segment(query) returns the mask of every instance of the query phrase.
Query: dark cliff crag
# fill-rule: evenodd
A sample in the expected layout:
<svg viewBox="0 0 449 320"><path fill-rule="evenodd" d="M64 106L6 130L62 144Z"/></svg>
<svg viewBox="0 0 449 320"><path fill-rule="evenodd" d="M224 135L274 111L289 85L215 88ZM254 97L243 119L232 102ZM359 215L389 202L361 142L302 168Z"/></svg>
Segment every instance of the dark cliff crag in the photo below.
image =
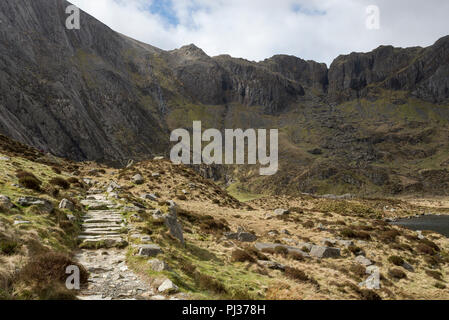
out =
<svg viewBox="0 0 449 320"><path fill-rule="evenodd" d="M242 187L253 192L294 193L302 192L379 194L416 193L449 194L449 135L447 130L449 119L449 37L442 38L429 48L398 48L384 45L369 53L353 53L338 57L330 66L292 56L278 55L260 62L253 62L224 55L211 58L193 44L176 50L165 51L134 40L115 32L86 13L81 14L81 30L68 30L65 26L67 2L62 0L2 0L0 8L0 133L53 154L77 160L95 160L123 164L129 159L143 159L169 152L169 131L178 127L191 128L192 120L202 120L207 128L280 128L280 171L276 176L263 178L252 174L251 168L214 170L214 178L238 181Z"/></svg>

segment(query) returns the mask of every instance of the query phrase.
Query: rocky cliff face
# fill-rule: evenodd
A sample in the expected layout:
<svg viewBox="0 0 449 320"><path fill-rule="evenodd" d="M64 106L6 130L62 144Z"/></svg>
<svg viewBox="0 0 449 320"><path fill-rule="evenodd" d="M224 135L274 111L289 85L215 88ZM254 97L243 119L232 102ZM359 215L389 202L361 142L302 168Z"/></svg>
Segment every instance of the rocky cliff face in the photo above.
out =
<svg viewBox="0 0 449 320"><path fill-rule="evenodd" d="M76 159L95 159L112 160L126 157L147 155L158 151L163 144L162 133L164 132L157 115L147 109L140 100L139 94L129 77L128 66L123 62L122 53L135 45L86 14L82 14L83 27L79 30L66 30L65 25L67 2L56 0L28 0L18 1L8 0L0 2L0 41L2 45L0 49L0 108L1 112L0 131L10 136L46 151Z"/></svg>
<svg viewBox="0 0 449 320"><path fill-rule="evenodd" d="M433 168L440 168L449 157L447 136L444 128L449 121L449 37L443 38L430 47L405 49L383 46L369 53L355 53L337 58L328 69L326 65L281 54L258 63L226 56L209 57L200 48L190 45L171 51L164 51L116 33L89 15L81 13L81 30L69 30L65 28L67 2L62 0L2 0L0 6L0 133L57 155L79 160L100 160L121 164L130 158L141 159L168 152L169 132L175 124L190 128L193 120L203 120L213 127L273 127L281 129L281 173L271 182L282 189L284 185L295 191L325 192L329 186L358 191L365 184L403 190L409 185L426 185L418 171L427 168L415 163L430 161ZM420 138L432 129L433 135L426 143ZM384 168L392 159L398 162L391 168ZM404 161L410 161L410 167L404 166Z"/></svg>
<svg viewBox="0 0 449 320"><path fill-rule="evenodd" d="M393 90L404 90L421 99L432 102L439 103L447 102L449 98L448 71L449 65L449 36L438 40L433 46L426 48L414 48L400 49L389 46L382 46L369 53L353 53L347 56L339 56L332 64L329 71L329 95L330 99L338 102L365 96L369 94L369 90L378 87Z"/></svg>

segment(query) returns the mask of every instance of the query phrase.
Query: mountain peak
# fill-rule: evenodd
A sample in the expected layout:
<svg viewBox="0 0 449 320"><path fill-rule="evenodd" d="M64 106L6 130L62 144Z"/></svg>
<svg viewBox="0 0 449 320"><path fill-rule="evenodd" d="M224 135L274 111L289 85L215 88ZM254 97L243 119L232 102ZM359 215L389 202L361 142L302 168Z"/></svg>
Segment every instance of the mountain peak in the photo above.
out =
<svg viewBox="0 0 449 320"><path fill-rule="evenodd" d="M190 44L188 45L183 46L180 48L173 51L175 51L182 54L186 56L195 57L199 57L197 58L204 57L209 57L202 49L198 47L194 44Z"/></svg>

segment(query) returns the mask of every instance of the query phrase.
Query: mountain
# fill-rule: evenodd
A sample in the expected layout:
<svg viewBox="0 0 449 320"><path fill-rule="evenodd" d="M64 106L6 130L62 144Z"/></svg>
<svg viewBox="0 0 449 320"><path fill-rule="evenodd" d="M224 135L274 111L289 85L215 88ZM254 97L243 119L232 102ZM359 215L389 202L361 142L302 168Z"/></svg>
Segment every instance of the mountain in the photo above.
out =
<svg viewBox="0 0 449 320"><path fill-rule="evenodd" d="M165 51L129 38L114 31L85 13L81 13L81 30L69 30L65 28L67 2L60 0L3 0L0 5L0 110L0 133L53 154L76 160L95 160L123 166L129 159L144 159L169 152L169 131L181 127L191 129L193 120L202 120L204 128L280 128L280 172L273 177L259 177L251 167L222 167L207 171L208 176L227 183L234 182L234 188L243 193L355 193L369 195L403 193L445 195L449 194L449 145L448 141L449 101L449 37L442 38L428 48L398 48L383 46L369 53L354 53L338 57L330 66L285 55L278 55L260 62L253 62L224 55L211 58L195 45L188 45L176 50Z"/></svg>

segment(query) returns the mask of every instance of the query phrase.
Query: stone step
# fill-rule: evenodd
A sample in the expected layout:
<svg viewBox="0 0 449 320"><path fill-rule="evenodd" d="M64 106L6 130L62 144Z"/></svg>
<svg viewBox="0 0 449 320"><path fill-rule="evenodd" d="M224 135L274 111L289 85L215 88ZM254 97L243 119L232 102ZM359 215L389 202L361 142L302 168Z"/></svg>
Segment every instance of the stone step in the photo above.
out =
<svg viewBox="0 0 449 320"><path fill-rule="evenodd" d="M123 219L107 218L91 218L83 221L83 224L87 224L104 223L116 224L118 225L122 224L124 221Z"/></svg>
<svg viewBox="0 0 449 320"><path fill-rule="evenodd" d="M88 211L85 217L92 216L112 216L123 217L120 213L114 210L110 210L100 211L97 210L93 211Z"/></svg>
<svg viewBox="0 0 449 320"><path fill-rule="evenodd" d="M106 235L115 236L119 236L122 234L116 231L112 231L96 230L86 230L81 233L81 236L94 235L101 235L99 236Z"/></svg>
<svg viewBox="0 0 449 320"><path fill-rule="evenodd" d="M96 240L112 239L116 239L123 240L123 238L120 234L116 234L114 235L82 235L78 236L78 239L83 240Z"/></svg>
<svg viewBox="0 0 449 320"><path fill-rule="evenodd" d="M102 213L103 212L94 211L90 211L83 217L97 217L101 216L106 217L115 217L122 218L123 216L119 213L115 211L106 211Z"/></svg>
<svg viewBox="0 0 449 320"><path fill-rule="evenodd" d="M82 227L86 229L89 228L120 228L125 227L125 224L120 224L113 222L114 223L108 222L105 223L103 222L99 223L84 223L83 222Z"/></svg>

